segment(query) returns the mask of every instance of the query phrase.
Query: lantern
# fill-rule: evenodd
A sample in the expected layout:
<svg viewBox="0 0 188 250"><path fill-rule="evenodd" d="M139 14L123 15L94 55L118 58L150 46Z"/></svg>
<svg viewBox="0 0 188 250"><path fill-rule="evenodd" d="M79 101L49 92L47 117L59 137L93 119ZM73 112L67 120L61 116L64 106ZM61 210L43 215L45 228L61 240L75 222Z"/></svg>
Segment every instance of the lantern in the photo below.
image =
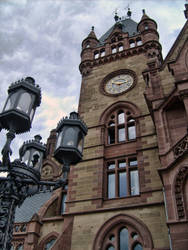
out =
<svg viewBox="0 0 188 250"><path fill-rule="evenodd" d="M67 164L75 164L81 160L84 143L84 138L87 133L87 128L84 122L78 118L78 113L75 112L71 112L69 118L63 118L59 123L56 129L57 133L58 133L56 146L54 154L54 156L60 163Z"/></svg>
<svg viewBox="0 0 188 250"><path fill-rule="evenodd" d="M1 128L4 128L8 130L12 130L16 133L22 133L27 131L30 130L35 111L37 106L39 106L41 101L41 91L38 85L35 85L35 81L32 77L28 77L20 81L16 82L9 87L8 92L8 97L2 112L0 115L0 120Z"/></svg>
<svg viewBox="0 0 188 250"><path fill-rule="evenodd" d="M20 155L20 160L25 163L28 167L34 167L34 168L39 170L40 171L42 164L43 159L46 151L46 145L40 142L40 140L43 138L39 135L35 135L37 136L34 136L34 140L26 141L22 146L19 151Z"/></svg>

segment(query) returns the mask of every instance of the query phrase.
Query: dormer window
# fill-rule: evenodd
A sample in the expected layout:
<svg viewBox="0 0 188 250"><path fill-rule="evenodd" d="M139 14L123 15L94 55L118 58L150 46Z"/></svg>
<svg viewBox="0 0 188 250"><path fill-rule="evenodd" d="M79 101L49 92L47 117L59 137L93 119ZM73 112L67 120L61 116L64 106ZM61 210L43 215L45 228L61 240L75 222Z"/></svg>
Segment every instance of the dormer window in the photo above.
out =
<svg viewBox="0 0 188 250"><path fill-rule="evenodd" d="M123 49L124 49L122 44L120 44L118 45L118 49L119 53L121 51L123 51Z"/></svg>
<svg viewBox="0 0 188 250"><path fill-rule="evenodd" d="M105 55L105 50L104 49L100 51L101 58L102 57L106 56Z"/></svg>
<svg viewBox="0 0 188 250"><path fill-rule="evenodd" d="M89 42L86 46L86 48L89 48L90 46Z"/></svg>
<svg viewBox="0 0 188 250"><path fill-rule="evenodd" d="M131 48L135 47L135 41L133 40L131 40L129 41L130 47Z"/></svg>
<svg viewBox="0 0 188 250"><path fill-rule="evenodd" d="M94 54L94 58L97 59L99 58L99 52L97 50Z"/></svg>
<svg viewBox="0 0 188 250"><path fill-rule="evenodd" d="M142 41L140 37L136 39L137 46L138 46L142 45Z"/></svg>
<svg viewBox="0 0 188 250"><path fill-rule="evenodd" d="M112 47L112 54L117 53L117 48L116 47Z"/></svg>

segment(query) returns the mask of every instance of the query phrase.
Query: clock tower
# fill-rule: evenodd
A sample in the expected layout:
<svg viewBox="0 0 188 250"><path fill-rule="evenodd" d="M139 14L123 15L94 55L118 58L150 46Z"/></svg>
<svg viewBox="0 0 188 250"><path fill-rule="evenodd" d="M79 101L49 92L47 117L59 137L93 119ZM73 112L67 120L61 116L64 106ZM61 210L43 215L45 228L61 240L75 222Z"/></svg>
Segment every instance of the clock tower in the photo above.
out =
<svg viewBox="0 0 188 250"><path fill-rule="evenodd" d="M84 157L82 162L70 170L68 196L66 209L69 214L80 213L79 217L75 217L72 235L72 249L106 249L110 250L118 248L123 238L127 239L127 247L121 249L153 249L153 245L158 249L167 249L169 244L168 231L165 220L165 211L161 181L157 171L160 165L155 127L145 97L145 91L147 84L147 77L143 73L154 60L159 67L162 62L161 47L156 22L145 14L144 10L140 22L136 23L131 17L130 9L125 18L119 18L116 13L114 24L101 38L97 38L93 28L82 44L80 71L82 75L82 80L79 104L79 114L88 126L88 134L85 141ZM89 245L85 248L75 239L83 237L83 229ZM159 97L163 95L160 86L156 86L155 90ZM156 235L156 228L160 229Z"/></svg>
<svg viewBox="0 0 188 250"><path fill-rule="evenodd" d="M175 42L164 60L161 53L161 46L156 22L147 15L144 10L140 22L136 23L131 17L131 12L129 9L126 17L120 18L115 13L115 21L111 28L98 39L95 34L94 27L82 43L80 70L82 77L79 105L79 114L88 126L88 134L85 139L83 159L79 164L70 167L66 185L55 190L52 195L50 191L37 194L27 199L16 214L13 243L14 249L18 249L89 250L163 250L176 249L187 250L188 242L188 108L188 20L184 25ZM56 142L56 131L53 130L47 142L47 155L43 162L42 177L48 180L57 179L61 174L61 167L52 156ZM188 18L188 4L185 4L185 17Z"/></svg>

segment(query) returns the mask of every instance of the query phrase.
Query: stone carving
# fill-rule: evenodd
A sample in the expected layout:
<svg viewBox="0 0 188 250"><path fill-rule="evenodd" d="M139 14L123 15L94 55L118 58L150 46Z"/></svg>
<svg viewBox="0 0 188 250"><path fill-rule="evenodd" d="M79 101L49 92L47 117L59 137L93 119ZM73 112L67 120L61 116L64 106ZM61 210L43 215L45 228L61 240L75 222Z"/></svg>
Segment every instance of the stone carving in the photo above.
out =
<svg viewBox="0 0 188 250"><path fill-rule="evenodd" d="M185 218L185 210L183 198L183 184L185 179L188 174L188 167L182 167L178 173L176 178L175 185L175 196L177 209L177 213L180 220L181 219Z"/></svg>
<svg viewBox="0 0 188 250"><path fill-rule="evenodd" d="M173 152L174 150L174 157L177 158L180 156L181 156L185 153L184 152L188 150L188 135L186 136L176 145L175 146Z"/></svg>

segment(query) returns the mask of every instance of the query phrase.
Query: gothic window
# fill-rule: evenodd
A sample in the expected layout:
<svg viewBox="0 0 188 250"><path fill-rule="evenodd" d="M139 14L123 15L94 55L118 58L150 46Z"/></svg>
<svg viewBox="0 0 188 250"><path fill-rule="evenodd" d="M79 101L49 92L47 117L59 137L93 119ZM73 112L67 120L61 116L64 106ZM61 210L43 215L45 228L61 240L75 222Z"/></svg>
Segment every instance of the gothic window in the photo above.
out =
<svg viewBox="0 0 188 250"><path fill-rule="evenodd" d="M108 138L107 140L107 144L112 144L117 143L124 142L136 139L136 123L131 114L131 112L125 109L121 109L123 110L114 111L110 116L110 117L107 122L107 134Z"/></svg>
<svg viewBox="0 0 188 250"><path fill-rule="evenodd" d="M111 161L107 161L106 166L107 193L106 195L108 199L112 199L114 198L131 196L138 195L139 193L139 181L138 168L137 159L136 157L132 157L130 158L126 158L116 159Z"/></svg>
<svg viewBox="0 0 188 250"><path fill-rule="evenodd" d="M45 244L44 249L45 250L50 250L55 242L57 240L53 238Z"/></svg>
<svg viewBox="0 0 188 250"><path fill-rule="evenodd" d="M105 237L102 250L118 250L116 249L123 250L143 250L142 244L142 240L140 236L135 230L134 228L129 225L128 225L121 223L107 233L106 237Z"/></svg>

